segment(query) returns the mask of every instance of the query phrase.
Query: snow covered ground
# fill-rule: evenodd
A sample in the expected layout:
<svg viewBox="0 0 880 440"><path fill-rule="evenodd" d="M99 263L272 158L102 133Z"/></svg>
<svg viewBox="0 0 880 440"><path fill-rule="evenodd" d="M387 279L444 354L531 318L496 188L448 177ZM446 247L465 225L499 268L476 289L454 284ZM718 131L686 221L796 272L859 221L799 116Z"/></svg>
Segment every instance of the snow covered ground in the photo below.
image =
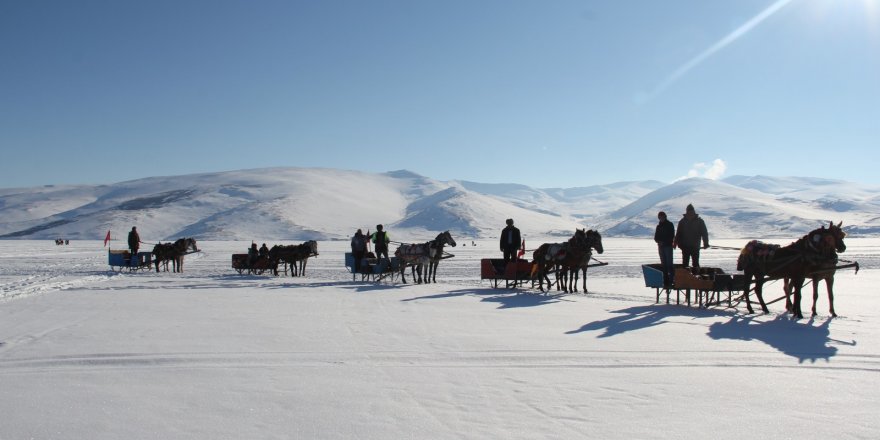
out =
<svg viewBox="0 0 880 440"><path fill-rule="evenodd" d="M817 318L791 321L777 302L769 315L745 315L742 310L654 304L654 290L644 287L639 265L658 260L651 240L605 238L602 259L610 264L590 272L590 294L541 295L532 290L494 289L479 277L479 259L500 256L493 240L450 249L456 257L441 263L438 285L354 282L341 263L347 242L320 242L320 257L311 260L303 278L237 275L230 267L230 254L244 252L248 242L202 242L202 253L187 256L184 273L109 273L105 248L100 241L74 241L67 247L48 241L0 241L0 439L239 439L248 438L357 439L712 438L876 438L880 428L877 382L880 376L880 301L876 296L880 275L880 240L849 238L845 258L860 261L863 270L839 272L835 286L837 318L830 319L823 287ZM736 251L705 250L702 265L734 270ZM747 240L716 240L715 245L740 247ZM778 282L767 287L775 298L781 289Z"/></svg>

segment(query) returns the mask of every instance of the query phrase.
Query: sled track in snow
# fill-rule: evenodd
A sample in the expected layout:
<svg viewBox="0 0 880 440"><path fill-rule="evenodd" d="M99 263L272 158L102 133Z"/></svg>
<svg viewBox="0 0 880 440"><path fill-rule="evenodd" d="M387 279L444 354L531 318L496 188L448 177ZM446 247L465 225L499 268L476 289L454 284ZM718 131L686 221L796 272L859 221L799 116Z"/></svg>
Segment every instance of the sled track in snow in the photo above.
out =
<svg viewBox="0 0 880 440"><path fill-rule="evenodd" d="M122 369L161 369L298 368L401 368L518 369L593 369L674 368L754 368L763 369L790 368L812 368L828 370L880 372L880 355L852 355L838 354L831 360L822 360L810 363L782 362L776 353L765 352L631 351L538 351L421 352L380 352L358 353L313 352L191 353L145 353L89 354L0 360L0 375L37 374L67 372L92 372Z"/></svg>

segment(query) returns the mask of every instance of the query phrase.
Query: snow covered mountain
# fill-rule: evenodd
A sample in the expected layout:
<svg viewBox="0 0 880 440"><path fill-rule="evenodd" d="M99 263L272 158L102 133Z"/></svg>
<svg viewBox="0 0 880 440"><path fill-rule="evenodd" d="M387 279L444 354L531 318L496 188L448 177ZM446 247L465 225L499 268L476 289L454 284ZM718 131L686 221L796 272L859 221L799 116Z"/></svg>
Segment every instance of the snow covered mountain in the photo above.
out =
<svg viewBox="0 0 880 440"><path fill-rule="evenodd" d="M657 181L625 182L579 188L540 189L517 184L489 184L461 181L442 182L404 170L380 174L332 169L302 168L272 168L176 176L155 177L104 185L79 185L0 189L0 238L55 239L102 239L108 229L119 239L135 224L146 241L167 240L189 235L204 240L251 240L264 241L349 238L356 228L374 229L376 224L384 224L394 240L422 240L448 229L463 238L492 238L503 227L505 218L514 218L518 227L530 236L551 235L567 236L578 226L598 229L607 235L647 236L653 233L657 211L665 210L674 221L690 202L706 221L713 237L797 236L827 221L843 221L846 229L861 235L880 235L880 188L824 179L734 176L722 181L687 179L667 185Z"/></svg>

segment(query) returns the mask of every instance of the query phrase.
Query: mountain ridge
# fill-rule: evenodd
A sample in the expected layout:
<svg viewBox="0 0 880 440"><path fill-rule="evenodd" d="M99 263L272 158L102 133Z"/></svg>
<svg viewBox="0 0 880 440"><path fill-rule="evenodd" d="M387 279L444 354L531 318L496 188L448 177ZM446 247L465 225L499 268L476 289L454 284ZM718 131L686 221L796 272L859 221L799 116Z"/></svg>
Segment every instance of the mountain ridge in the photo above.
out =
<svg viewBox="0 0 880 440"><path fill-rule="evenodd" d="M709 225L710 235L721 238L798 236L830 221L843 221L846 231L862 235L880 235L880 188L845 181L807 177L733 176L719 180L692 178L666 184L653 180L622 182L571 188L535 188L517 183L483 183L468 181L440 181L406 170L375 173L327 168L282 167L142 178L109 185L71 185L0 189L0 239L102 239L108 229L121 233L134 225L156 241L192 236L205 240L323 240L346 239L357 229L371 229L383 223L392 235L402 240L417 239L446 230L466 238L494 238L509 217L528 235L566 236L576 228L594 228L609 236L652 236L658 210L664 210L674 222L687 204L693 204Z"/></svg>

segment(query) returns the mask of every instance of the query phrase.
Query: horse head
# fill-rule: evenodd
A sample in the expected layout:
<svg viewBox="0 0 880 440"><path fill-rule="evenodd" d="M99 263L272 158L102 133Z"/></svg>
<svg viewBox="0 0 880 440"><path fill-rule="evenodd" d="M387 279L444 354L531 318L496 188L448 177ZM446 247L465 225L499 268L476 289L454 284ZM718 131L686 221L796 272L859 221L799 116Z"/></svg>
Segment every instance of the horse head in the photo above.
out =
<svg viewBox="0 0 880 440"><path fill-rule="evenodd" d="M185 241L185 251L190 250L193 252L199 252L196 241L194 238L186 238Z"/></svg>
<svg viewBox="0 0 880 440"><path fill-rule="evenodd" d="M306 244L310 252L309 255L317 255L318 253L317 245L317 241L313 240L310 240L306 242Z"/></svg>
<svg viewBox="0 0 880 440"><path fill-rule="evenodd" d="M845 252L846 246L844 242L844 238L847 234L841 229L842 221L835 225L831 221L829 225L829 230L830 234L834 237L836 251L840 253Z"/></svg>
<svg viewBox="0 0 880 440"><path fill-rule="evenodd" d="M449 245L453 247L457 245L455 241L448 230L438 235L435 239L435 243L442 245Z"/></svg>
<svg viewBox="0 0 880 440"><path fill-rule="evenodd" d="M594 248L598 252L596 253L602 254L604 251L602 243L602 239L601 235L598 231L590 230L586 233L588 243L590 247Z"/></svg>
<svg viewBox="0 0 880 440"><path fill-rule="evenodd" d="M841 253L846 250L846 246L843 240L846 234L840 227L842 222L837 225L830 223L828 228L823 226L810 232L805 238L811 247L821 254Z"/></svg>

